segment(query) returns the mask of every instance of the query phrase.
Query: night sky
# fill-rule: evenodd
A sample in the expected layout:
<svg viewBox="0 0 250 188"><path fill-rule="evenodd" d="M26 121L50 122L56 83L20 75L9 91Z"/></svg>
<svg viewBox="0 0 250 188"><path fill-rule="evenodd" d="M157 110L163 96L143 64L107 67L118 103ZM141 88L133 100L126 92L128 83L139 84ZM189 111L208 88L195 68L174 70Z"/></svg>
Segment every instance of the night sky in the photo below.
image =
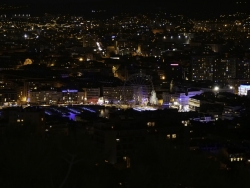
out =
<svg viewBox="0 0 250 188"><path fill-rule="evenodd" d="M235 6L237 4L234 2L241 0L234 0L230 1L226 0L216 0L218 1L204 0L200 1L194 0L155 0L151 1L139 0L130 1L108 0L1 0L0 5L5 3L10 4L29 4L29 8L25 10L20 10L20 12L35 14L36 13L45 13L43 12L52 13L60 13L81 14L84 12L90 11L92 9L104 9L109 10L113 12L126 11L130 11L138 12L142 11L149 12L151 9L156 8L165 9L168 13L193 14L209 15L215 13L219 14L224 13L234 13L241 10L240 8ZM245 9L249 6L241 6L241 9Z"/></svg>

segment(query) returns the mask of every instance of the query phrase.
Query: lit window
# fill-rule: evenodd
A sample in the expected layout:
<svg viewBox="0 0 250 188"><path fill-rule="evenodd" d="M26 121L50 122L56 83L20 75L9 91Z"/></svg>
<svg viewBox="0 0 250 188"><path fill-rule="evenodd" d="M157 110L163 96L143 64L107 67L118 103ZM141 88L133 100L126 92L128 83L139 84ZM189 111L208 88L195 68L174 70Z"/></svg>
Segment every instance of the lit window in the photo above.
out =
<svg viewBox="0 0 250 188"><path fill-rule="evenodd" d="M149 128L151 126L151 122L148 122L147 125Z"/></svg>
<svg viewBox="0 0 250 188"><path fill-rule="evenodd" d="M41 118L41 122L42 121L45 119Z"/></svg>
<svg viewBox="0 0 250 188"><path fill-rule="evenodd" d="M20 119L17 119L17 122L20 122Z"/></svg>
<svg viewBox="0 0 250 188"><path fill-rule="evenodd" d="M121 139L116 139L117 142L121 141L119 140Z"/></svg>
<svg viewBox="0 0 250 188"><path fill-rule="evenodd" d="M165 137L168 139L172 138L171 137L171 135L169 134Z"/></svg>
<svg viewBox="0 0 250 188"><path fill-rule="evenodd" d="M172 138L175 139L176 138L176 134L172 134Z"/></svg>

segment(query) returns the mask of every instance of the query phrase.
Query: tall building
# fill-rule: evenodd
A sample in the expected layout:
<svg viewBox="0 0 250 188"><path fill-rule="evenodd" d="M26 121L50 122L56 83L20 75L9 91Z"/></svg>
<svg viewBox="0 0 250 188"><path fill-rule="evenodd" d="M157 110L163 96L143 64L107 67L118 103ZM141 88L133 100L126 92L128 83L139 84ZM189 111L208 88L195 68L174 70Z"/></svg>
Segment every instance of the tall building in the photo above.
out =
<svg viewBox="0 0 250 188"><path fill-rule="evenodd" d="M238 79L249 79L250 77L250 63L249 59L241 59L243 60L239 60L237 63L237 67L236 76Z"/></svg>
<svg viewBox="0 0 250 188"><path fill-rule="evenodd" d="M211 55L202 55L198 56L193 56L192 59L191 63L192 67L192 79L193 81L200 80L211 80L212 82L213 78L214 66L215 56Z"/></svg>
<svg viewBox="0 0 250 188"><path fill-rule="evenodd" d="M227 83L230 81L228 80L236 77L236 65L237 59L235 58L217 58L214 63L213 80L214 82L221 83Z"/></svg>

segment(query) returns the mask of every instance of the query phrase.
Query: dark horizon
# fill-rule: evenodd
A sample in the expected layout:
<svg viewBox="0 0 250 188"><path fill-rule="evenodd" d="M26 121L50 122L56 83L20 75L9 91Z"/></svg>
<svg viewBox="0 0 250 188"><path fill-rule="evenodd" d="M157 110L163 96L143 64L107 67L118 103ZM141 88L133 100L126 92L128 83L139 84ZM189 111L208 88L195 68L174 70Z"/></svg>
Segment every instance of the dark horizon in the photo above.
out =
<svg viewBox="0 0 250 188"><path fill-rule="evenodd" d="M132 4L124 2L120 2L118 3L113 0L103 1L105 0L98 0L90 1L88 0L79 2L75 0L62 2L54 1L53 2L45 0L45 1L36 2L36 3L25 1L25 3L14 3L19 5L23 4L28 6L23 8L12 10L0 10L0 14L14 14L18 13L25 14L31 14L31 16L40 16L46 13L55 14L87 15L92 16L91 10L107 10L106 15L116 15L122 12L133 13L146 13L153 12L156 10L161 10L170 14L182 14L193 18L197 17L203 19L209 18L223 14L230 14L238 12L247 12L247 6L240 6L236 7L234 2L227 2L225 6L220 6L226 2L223 0L219 1L220 3L206 1L201 3L193 0L188 2L181 2L181 0L173 2L164 2L161 0L156 0L152 5L152 2L148 2L136 1ZM7 5L13 4L10 0Z"/></svg>

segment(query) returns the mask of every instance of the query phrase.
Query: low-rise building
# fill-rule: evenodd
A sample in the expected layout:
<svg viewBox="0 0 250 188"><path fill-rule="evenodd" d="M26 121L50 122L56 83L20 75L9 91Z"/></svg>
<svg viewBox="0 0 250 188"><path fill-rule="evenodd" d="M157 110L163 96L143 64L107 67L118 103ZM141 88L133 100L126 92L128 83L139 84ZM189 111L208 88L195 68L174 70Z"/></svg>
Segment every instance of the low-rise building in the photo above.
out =
<svg viewBox="0 0 250 188"><path fill-rule="evenodd" d="M46 105L57 104L80 104L85 102L85 93L86 92L73 89L64 89L60 90L53 89L49 90L35 90L29 91L28 96L28 102L30 102L32 104Z"/></svg>
<svg viewBox="0 0 250 188"><path fill-rule="evenodd" d="M240 111L243 107L241 106L237 106L239 105L235 106L231 105L232 106L224 106L224 109L222 113L222 119L225 120L231 120L235 118L236 117L240 117L241 114Z"/></svg>

